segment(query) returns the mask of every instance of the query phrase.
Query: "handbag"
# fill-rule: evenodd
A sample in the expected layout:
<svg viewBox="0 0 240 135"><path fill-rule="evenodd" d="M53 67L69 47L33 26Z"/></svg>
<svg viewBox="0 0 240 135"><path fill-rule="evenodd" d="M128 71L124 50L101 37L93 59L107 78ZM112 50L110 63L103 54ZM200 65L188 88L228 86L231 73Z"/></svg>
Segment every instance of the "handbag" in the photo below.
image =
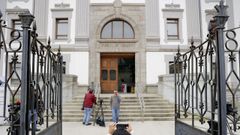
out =
<svg viewBox="0 0 240 135"><path fill-rule="evenodd" d="M98 118L97 116L96 123L100 126L105 127L105 122L103 118L99 116Z"/></svg>

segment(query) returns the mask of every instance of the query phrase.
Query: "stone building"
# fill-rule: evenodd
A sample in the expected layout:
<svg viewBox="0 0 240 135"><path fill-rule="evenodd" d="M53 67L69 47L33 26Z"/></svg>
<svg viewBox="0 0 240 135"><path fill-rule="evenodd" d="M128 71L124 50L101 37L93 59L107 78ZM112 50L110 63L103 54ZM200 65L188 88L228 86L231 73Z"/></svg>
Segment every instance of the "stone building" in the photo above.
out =
<svg viewBox="0 0 240 135"><path fill-rule="evenodd" d="M0 7L7 25L16 28L20 28L21 23L18 17L19 13L29 10L34 15L38 27L37 30L39 37L44 43L50 36L53 50L61 47L64 61L64 74L69 75L74 75L78 78L76 83L81 87L86 89L92 82L97 86L101 86L101 93L110 93L116 89L120 90L123 82L126 84L128 93L134 92L135 86L140 86L145 88L146 92L151 93L157 92L158 75L173 74L173 59L179 45L181 50L185 50L189 48L189 43L192 38L197 44L204 40L207 34L208 22L217 12L213 9L214 5L218 4L219 0L141 0L137 1L133 0L108 0L104 1L100 0L57 0L53 1L49 0L0 0ZM240 19L237 15L240 9L236 5L240 4L239 0L229 0L225 2L229 7L228 11L230 17L227 26L229 28L233 28L240 25ZM0 77L3 73L4 65L0 63ZM6 36L8 41L10 36ZM1 58L5 54L1 53ZM5 32L9 35L8 31Z"/></svg>

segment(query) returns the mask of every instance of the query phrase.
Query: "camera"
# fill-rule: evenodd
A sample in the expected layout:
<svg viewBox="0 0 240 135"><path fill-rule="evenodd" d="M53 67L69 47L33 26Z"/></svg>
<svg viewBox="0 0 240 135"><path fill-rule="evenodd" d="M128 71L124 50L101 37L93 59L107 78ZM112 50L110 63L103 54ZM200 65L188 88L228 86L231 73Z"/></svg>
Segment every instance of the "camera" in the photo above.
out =
<svg viewBox="0 0 240 135"><path fill-rule="evenodd" d="M125 130L129 125L130 124L118 124L116 125L117 129L121 129Z"/></svg>

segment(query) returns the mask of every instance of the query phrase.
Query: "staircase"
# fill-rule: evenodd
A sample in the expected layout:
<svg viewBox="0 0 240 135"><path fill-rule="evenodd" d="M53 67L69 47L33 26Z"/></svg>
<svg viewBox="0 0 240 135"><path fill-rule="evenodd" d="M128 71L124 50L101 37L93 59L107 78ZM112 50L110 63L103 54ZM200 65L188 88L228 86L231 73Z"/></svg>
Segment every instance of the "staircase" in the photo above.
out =
<svg viewBox="0 0 240 135"><path fill-rule="evenodd" d="M160 96L155 95L151 94L145 94L147 95L143 95L145 104L144 121L162 121L173 120L174 118L174 106L165 100ZM139 101L135 94L122 94L120 95L122 99L120 110L120 116L119 121L142 121L141 113L140 108ZM66 102L63 106L63 121L66 122L81 122L83 118L83 112L81 109L83 101L83 95L81 96L76 96L72 101ZM111 121L111 117L110 100L110 96L113 94L101 94L100 96L103 100L103 105L104 115L105 121Z"/></svg>

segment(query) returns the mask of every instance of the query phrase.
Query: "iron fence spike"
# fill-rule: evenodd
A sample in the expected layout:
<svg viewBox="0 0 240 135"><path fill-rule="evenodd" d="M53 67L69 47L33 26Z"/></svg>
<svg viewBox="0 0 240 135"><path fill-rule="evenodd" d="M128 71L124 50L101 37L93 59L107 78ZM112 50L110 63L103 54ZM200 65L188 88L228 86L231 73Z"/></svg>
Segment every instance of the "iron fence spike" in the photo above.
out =
<svg viewBox="0 0 240 135"><path fill-rule="evenodd" d="M0 19L3 15L1 11L0 9Z"/></svg>

